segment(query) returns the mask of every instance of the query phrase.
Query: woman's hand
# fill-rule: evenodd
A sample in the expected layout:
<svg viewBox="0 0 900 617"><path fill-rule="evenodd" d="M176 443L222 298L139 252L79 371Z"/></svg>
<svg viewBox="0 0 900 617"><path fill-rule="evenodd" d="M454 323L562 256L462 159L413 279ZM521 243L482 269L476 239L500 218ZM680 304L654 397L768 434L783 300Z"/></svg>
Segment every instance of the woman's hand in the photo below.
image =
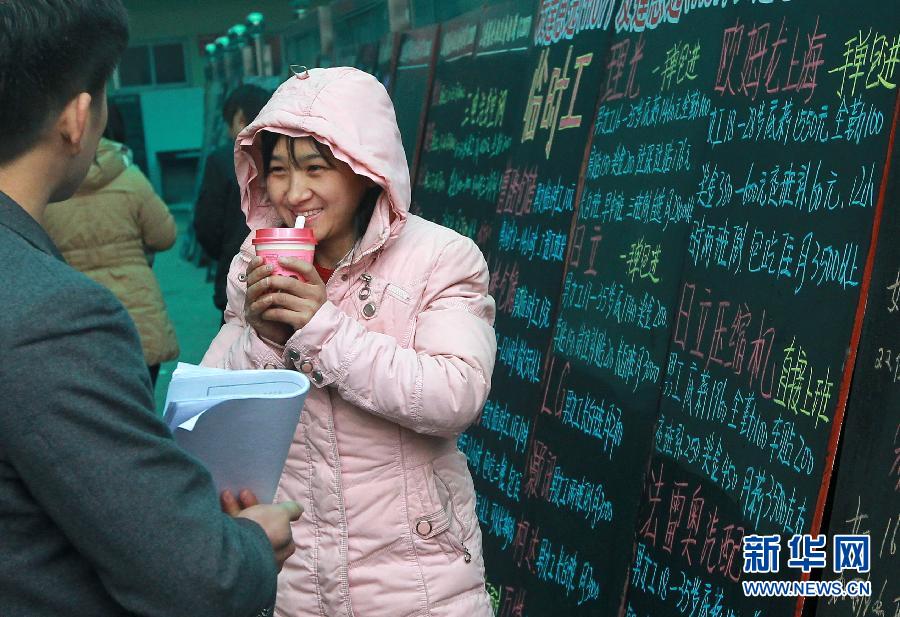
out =
<svg viewBox="0 0 900 617"><path fill-rule="evenodd" d="M248 323L263 337L282 345L298 330L307 324L326 300L325 284L312 264L296 258L283 257L279 259L280 266L297 273L306 280L302 281L290 277L271 275L272 267L262 265L261 258L254 258L247 272L247 294L245 304L245 315Z"/></svg>
<svg viewBox="0 0 900 617"><path fill-rule="evenodd" d="M291 334L305 326L327 300L325 285L314 266L306 261L291 257L281 257L278 262L282 267L297 273L304 279L303 281L284 276L271 276L267 278L268 292L259 299L260 312L262 319L291 327Z"/></svg>
<svg viewBox="0 0 900 617"><path fill-rule="evenodd" d="M271 274L274 268L270 265L265 265L262 257L254 257L251 261L246 272L247 293L245 297L244 316L246 321L256 332L259 336L283 346L294 332L287 324L270 321L265 318L264 313L271 307L273 298L271 285L273 278Z"/></svg>

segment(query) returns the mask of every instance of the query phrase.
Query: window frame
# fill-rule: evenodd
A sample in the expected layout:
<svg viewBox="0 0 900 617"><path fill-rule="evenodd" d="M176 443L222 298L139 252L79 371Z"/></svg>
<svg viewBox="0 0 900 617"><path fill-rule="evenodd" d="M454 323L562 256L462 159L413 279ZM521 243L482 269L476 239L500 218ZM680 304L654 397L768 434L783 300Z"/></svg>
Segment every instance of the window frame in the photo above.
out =
<svg viewBox="0 0 900 617"><path fill-rule="evenodd" d="M168 38L164 39L155 39L143 41L137 41L129 45L129 49L136 48L145 48L149 63L151 83L122 85L119 71L121 67L117 66L111 79L111 90L124 93L133 92L138 92L149 89L189 87L192 83L192 72L191 59L189 53L189 41L183 38ZM176 45L181 47L184 72L184 81L159 83L155 51L157 47Z"/></svg>

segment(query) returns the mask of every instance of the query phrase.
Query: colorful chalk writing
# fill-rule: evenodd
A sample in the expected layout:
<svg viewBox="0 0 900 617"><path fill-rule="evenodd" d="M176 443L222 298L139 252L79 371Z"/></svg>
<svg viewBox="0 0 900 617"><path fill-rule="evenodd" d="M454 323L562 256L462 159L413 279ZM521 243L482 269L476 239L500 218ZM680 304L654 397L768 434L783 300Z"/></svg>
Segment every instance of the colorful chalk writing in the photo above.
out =
<svg viewBox="0 0 900 617"><path fill-rule="evenodd" d="M688 617L698 617L706 615L717 615L721 617L762 617L763 612L759 610L751 612L727 605L723 587L705 581L698 576L689 574L678 567L671 567L653 558L651 552L643 542L638 542L631 573L631 579L635 589L658 600L659 604L676 611L676 614ZM641 613L629 604L625 613L625 617L653 617L654 613Z"/></svg>
<svg viewBox="0 0 900 617"><path fill-rule="evenodd" d="M517 216L523 216L531 213L531 206L534 199L537 183L537 175L536 166L523 170L507 166L503 174L496 209L496 214L511 214Z"/></svg>
<svg viewBox="0 0 900 617"><path fill-rule="evenodd" d="M593 180L606 176L642 175L675 173L691 170L691 145L686 138L671 140L665 143L643 143L633 150L626 144L618 143L612 151L603 151L596 145L592 147L589 161L587 178Z"/></svg>
<svg viewBox="0 0 900 617"><path fill-rule="evenodd" d="M689 481L681 480L670 472L666 475L664 462L652 468L646 477L645 486L647 510L639 520L638 539L649 547L658 547L663 551L676 556L687 566L693 565L703 567L707 572L735 582L741 578L741 541L744 534L744 526L726 519L715 503L706 504L708 499L700 485L692 485Z"/></svg>
<svg viewBox="0 0 900 617"><path fill-rule="evenodd" d="M796 238L792 233L742 224L707 224L705 216L692 222L688 252L693 265L726 270L734 274L745 272L764 275L774 279L793 279L793 294L799 294L804 288L832 285L845 290L859 286L861 260L859 243L851 241L828 243L816 237L816 233L812 231Z"/></svg>
<svg viewBox="0 0 900 617"><path fill-rule="evenodd" d="M898 356L898 350L883 347L879 347L877 351L877 355L874 361L874 370L884 370L890 376L892 384L900 381L900 356Z"/></svg>
<svg viewBox="0 0 900 617"><path fill-rule="evenodd" d="M659 225L664 232L670 226L693 221L696 196L683 196L674 187L660 186L654 188L640 190L637 194L628 195L615 189L607 190L588 188L583 193L578 214L579 219L594 220L604 223L618 223L632 221L648 225Z"/></svg>
<svg viewBox="0 0 900 617"><path fill-rule="evenodd" d="M668 308L660 299L647 292L637 295L628 291L622 283L617 282L603 283L590 280L582 281L571 270L565 277L560 307L569 314L579 309L619 324L628 324L644 330L664 328L668 325Z"/></svg>
<svg viewBox="0 0 900 617"><path fill-rule="evenodd" d="M885 127L885 115L876 105L858 96L848 101L842 100L836 106L828 104L809 106L796 104L793 100L774 98L751 105L743 109L716 107L711 109L707 142L714 147L737 140L758 143L803 144L809 143L826 144L836 141L843 141L858 145L866 140L881 135Z"/></svg>
<svg viewBox="0 0 900 617"><path fill-rule="evenodd" d="M592 392L579 392L568 387L567 379L571 372L571 362L561 363L557 372L557 359L552 357L540 412L554 417L564 425L595 439L594 444L598 453L612 461L624 438L624 418L622 409L613 402L597 398Z"/></svg>
<svg viewBox="0 0 900 617"><path fill-rule="evenodd" d="M660 65L654 68L651 72L660 76L661 80L660 92L666 92L674 86L680 86L683 82L697 80L697 64L700 58L700 45L699 41L692 43L680 41L667 50L664 62Z"/></svg>
<svg viewBox="0 0 900 617"><path fill-rule="evenodd" d="M738 19L734 25L725 29L722 36L721 55L714 90L722 95L742 95L754 100L760 95L792 91L804 96L804 103L808 103L813 97L818 84L819 68L824 64L823 49L828 34L820 31L820 19L816 17L815 22L804 27L801 35L801 27L795 27L791 37L791 28L785 19L779 25L768 22L747 24ZM793 49L788 60L787 48Z"/></svg>
<svg viewBox="0 0 900 617"><path fill-rule="evenodd" d="M883 34L870 28L865 33L861 30L843 43L844 47L842 64L830 69L828 73L835 73L841 76L840 85L836 92L839 98L853 97L858 90L867 90L880 87L891 90L897 88L897 78L900 74L897 70L900 59L900 33Z"/></svg>
<svg viewBox="0 0 900 617"><path fill-rule="evenodd" d="M509 508L500 503L492 501L489 497L481 493L476 493L476 514L481 524L488 534L495 536L503 541L501 549L505 549L513 543L516 524L516 520Z"/></svg>
<svg viewBox="0 0 900 617"><path fill-rule="evenodd" d="M601 102L617 101L624 98L631 99L637 98L640 94L640 85L636 80L637 71L644 56L643 51L645 43L642 35L635 38L624 38L611 46L606 63L607 77L601 95Z"/></svg>
<svg viewBox="0 0 900 617"><path fill-rule="evenodd" d="M806 352L802 345L796 343L796 339L792 339L791 343L783 349L783 359L775 393L772 399L774 403L797 414L802 414L813 418L814 428L818 428L819 422L829 422L828 412L834 389L834 383L831 374L831 366L826 366L823 375L821 368L810 365Z"/></svg>
<svg viewBox="0 0 900 617"><path fill-rule="evenodd" d="M429 124L427 128L423 147L426 152L451 152L454 159L464 161L468 160L476 164L483 158L489 159L498 157L509 151L513 139L499 131L484 135L469 134L459 139L452 131L443 133L434 129L433 124Z"/></svg>
<svg viewBox="0 0 900 617"><path fill-rule="evenodd" d="M654 128L681 122L689 122L708 117L712 108L712 101L708 95L697 90L685 92L676 92L666 95L648 95L635 100L603 105L599 108L594 126L594 135L611 135L625 129Z"/></svg>
<svg viewBox="0 0 900 617"><path fill-rule="evenodd" d="M531 33L533 17L529 15L513 14L483 20L479 37L479 47L486 48L515 44L527 38Z"/></svg>
<svg viewBox="0 0 900 617"><path fill-rule="evenodd" d="M549 328L551 311L553 306L550 298L542 295L530 289L526 286L517 288L513 309L511 315L513 318L520 319L526 324L526 327L545 328Z"/></svg>
<svg viewBox="0 0 900 617"><path fill-rule="evenodd" d="M562 355L579 360L589 365L609 372L626 384L631 385L636 392L641 385L656 383L659 377L661 368L653 359L649 349L644 345L629 342L621 337L614 337L604 328L583 324L571 325L561 317L557 322L553 343L553 351Z"/></svg>
<svg viewBox="0 0 900 617"><path fill-rule="evenodd" d="M484 428L497 434L501 440L508 439L513 442L517 452L524 453L530 433L530 422L523 416L510 411L506 403L489 399L486 403L478 422Z"/></svg>
<svg viewBox="0 0 900 617"><path fill-rule="evenodd" d="M606 30L609 26L614 12L615 4L614 0L542 0L538 12L538 23L534 35L534 43L539 46L547 46L565 40L571 40L582 31L593 30Z"/></svg>
<svg viewBox="0 0 900 617"><path fill-rule="evenodd" d="M518 501L521 490L522 480L522 474L512 463L505 452L497 452L486 445L484 441L464 433L458 440L458 446L460 450L466 457L470 468L474 474L497 488L501 494L513 501Z"/></svg>
<svg viewBox="0 0 900 617"><path fill-rule="evenodd" d="M489 260L491 276L489 286L489 292L495 299L499 313L511 314L514 308L519 276L519 262L512 260L505 260L498 258Z"/></svg>
<svg viewBox="0 0 900 617"><path fill-rule="evenodd" d="M823 167L823 161L815 161L792 161L783 170L781 164L776 164L769 169L755 170L755 164L751 164L743 184L738 186L734 192L740 199L740 205L752 205L760 207L789 208L808 213L841 211L846 208L870 208L874 206L876 164L861 165L849 183L845 180L842 188L837 171Z"/></svg>
<svg viewBox="0 0 900 617"><path fill-rule="evenodd" d="M648 280L653 283L660 283L660 278L656 275L662 251L661 245L651 245L645 242L643 237L636 242L631 243L627 252L619 256L626 266L626 275L633 284L635 278Z"/></svg>
<svg viewBox="0 0 900 617"><path fill-rule="evenodd" d="M615 16L615 26L616 32L642 32L646 30L653 30L664 24L678 24L682 18L693 11L715 7L725 9L737 4L740 0L623 0ZM752 0L752 4L771 4L774 0ZM785 3L792 0L780 0Z"/></svg>
<svg viewBox="0 0 900 617"><path fill-rule="evenodd" d="M497 359L499 363L507 369L509 375L513 375L527 382L540 383L540 371L543 361L543 355L541 351L531 345L525 340L518 336L506 336L497 334L498 346Z"/></svg>
<svg viewBox="0 0 900 617"><path fill-rule="evenodd" d="M538 128L550 131L545 146L545 156L549 159L556 131L581 127L582 116L574 114L582 73L593 61L593 52L582 54L572 58L574 46L569 46L565 61L561 66L556 66L551 69L549 65L549 48L541 52L540 60L533 74L523 124L522 143L535 139ZM562 98L571 86L572 90L568 97L569 103L563 116L559 117L563 105ZM570 64L575 74L574 78L569 77Z"/></svg>
<svg viewBox="0 0 900 617"><path fill-rule="evenodd" d="M607 498L602 484L593 482L584 477L578 478L570 477L558 462L558 458L546 444L539 440L533 440L527 461L523 491L526 496L545 500L559 508L571 510L585 518L589 523L591 528L595 528L600 522L611 522L613 518L613 505Z"/></svg>
<svg viewBox="0 0 900 617"><path fill-rule="evenodd" d="M563 262L567 245L567 234L562 231L547 228L539 224L529 225L520 224L513 220L503 219L499 233L499 250L517 253L529 261L536 260L555 262Z"/></svg>

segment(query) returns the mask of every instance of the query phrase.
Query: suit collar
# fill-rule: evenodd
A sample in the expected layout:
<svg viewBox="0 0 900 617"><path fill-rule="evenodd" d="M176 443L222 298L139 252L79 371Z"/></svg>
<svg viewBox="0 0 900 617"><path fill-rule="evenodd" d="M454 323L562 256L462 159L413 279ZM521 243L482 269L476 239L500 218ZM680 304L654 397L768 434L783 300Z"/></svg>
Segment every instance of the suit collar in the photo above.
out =
<svg viewBox="0 0 900 617"><path fill-rule="evenodd" d="M0 190L0 226L6 227L24 239L38 249L60 260L65 261L56 246L41 225L36 221L15 201Z"/></svg>

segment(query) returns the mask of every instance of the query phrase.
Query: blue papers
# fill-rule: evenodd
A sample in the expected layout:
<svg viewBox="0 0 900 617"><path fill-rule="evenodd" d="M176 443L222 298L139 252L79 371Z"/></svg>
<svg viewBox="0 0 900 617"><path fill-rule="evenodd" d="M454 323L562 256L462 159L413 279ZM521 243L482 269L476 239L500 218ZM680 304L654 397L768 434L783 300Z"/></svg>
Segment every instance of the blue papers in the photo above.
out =
<svg viewBox="0 0 900 617"><path fill-rule="evenodd" d="M178 444L201 461L210 472L219 492L228 489L236 494L244 488L252 490L261 503L272 503L278 483L309 387L309 382L301 373L285 370L224 370L179 363L173 375L167 395L164 418Z"/></svg>

